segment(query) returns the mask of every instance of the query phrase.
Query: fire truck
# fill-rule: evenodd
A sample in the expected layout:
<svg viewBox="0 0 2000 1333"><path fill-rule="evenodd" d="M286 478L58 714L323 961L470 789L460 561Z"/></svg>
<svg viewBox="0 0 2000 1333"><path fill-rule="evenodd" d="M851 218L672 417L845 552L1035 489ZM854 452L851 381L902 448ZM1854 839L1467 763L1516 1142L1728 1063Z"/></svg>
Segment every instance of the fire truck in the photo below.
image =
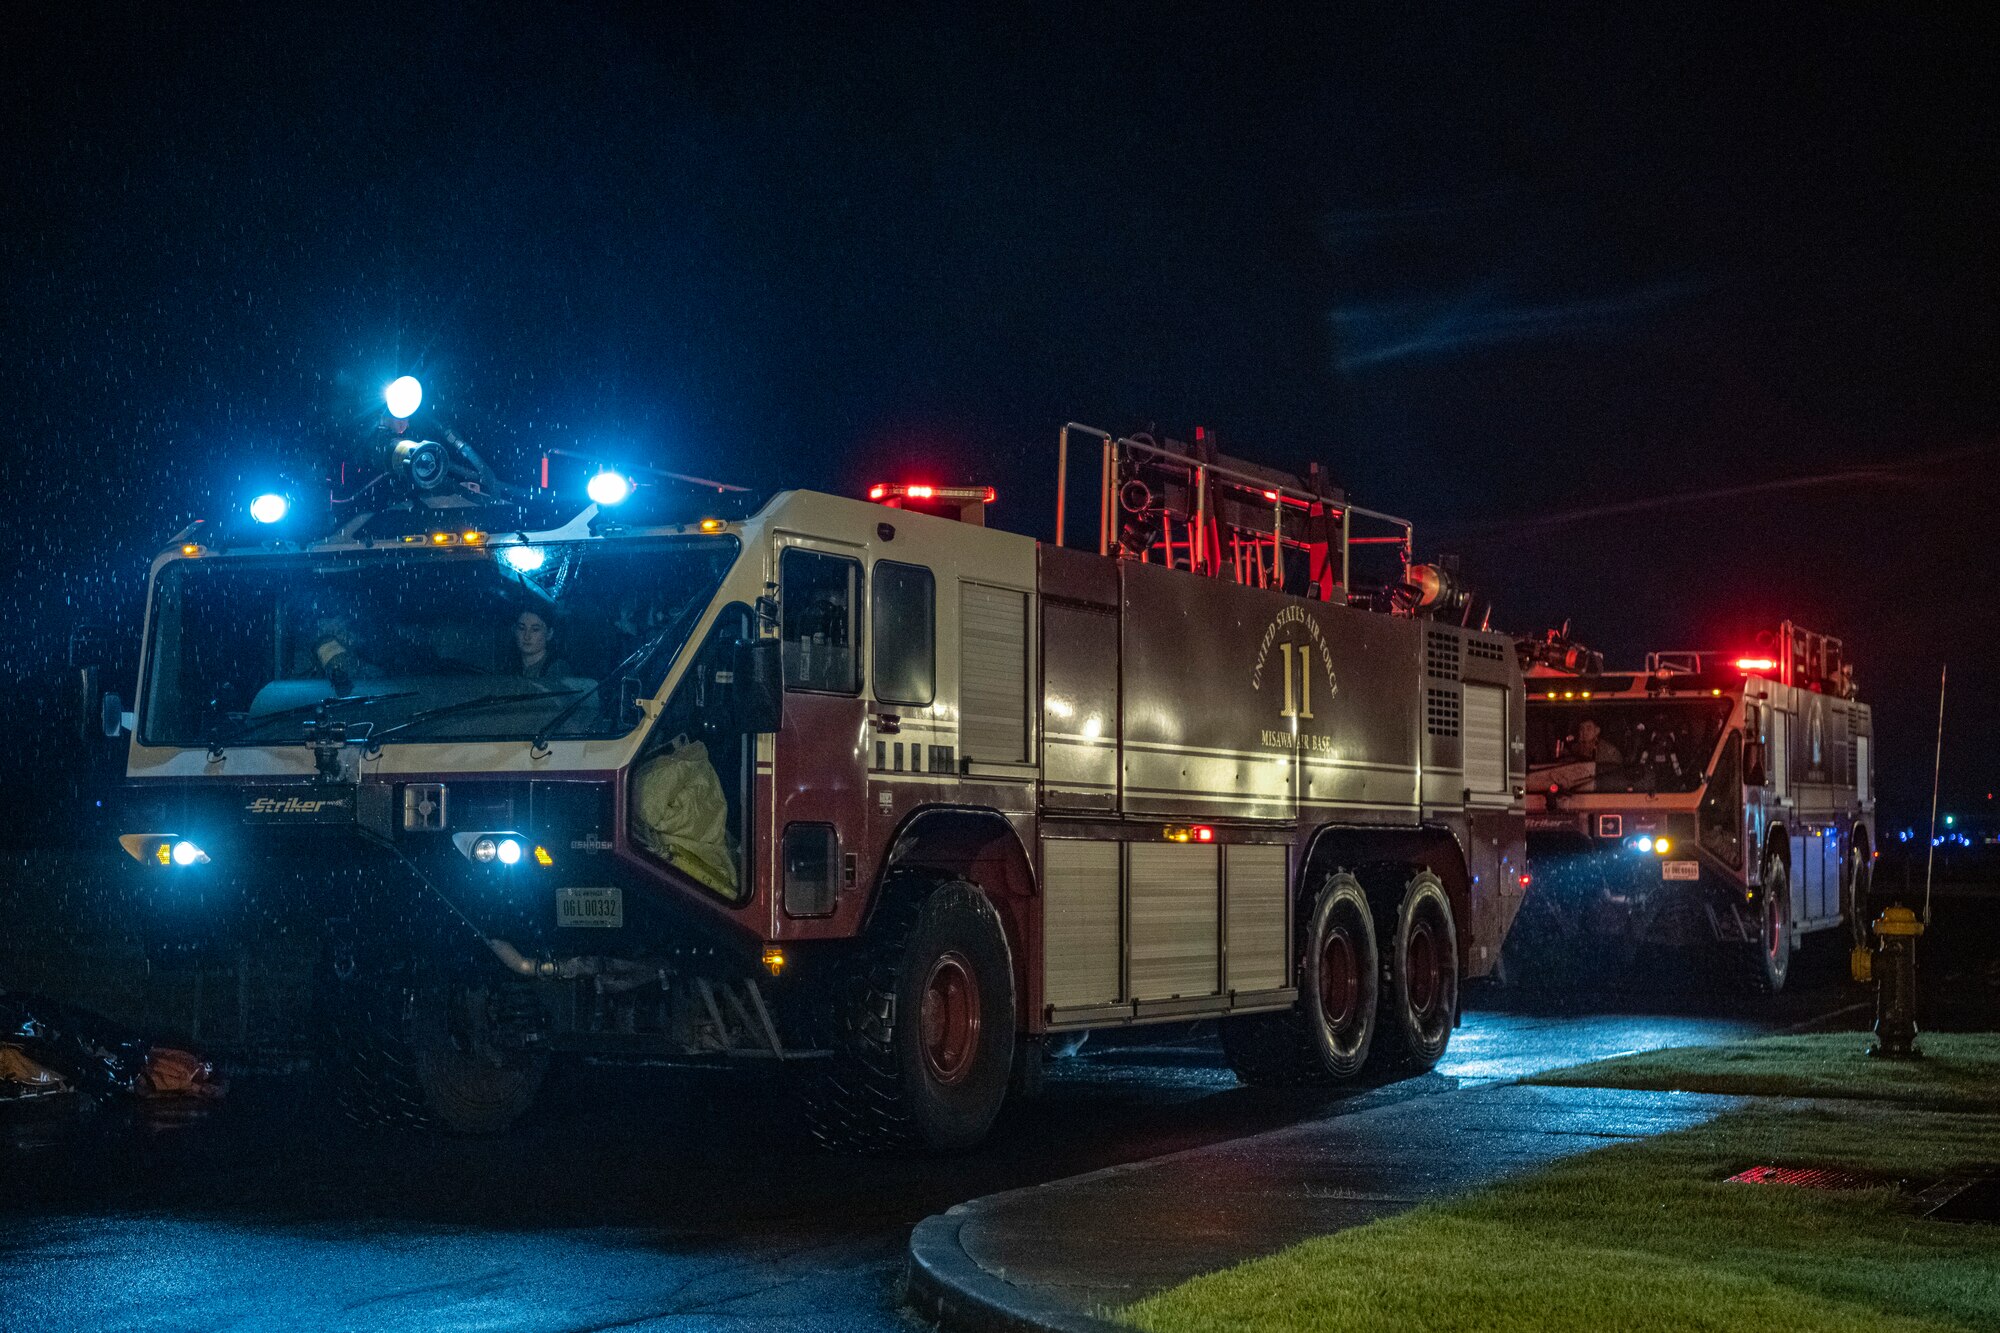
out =
<svg viewBox="0 0 2000 1333"><path fill-rule="evenodd" d="M1522 642L1528 683L1529 847L1537 895L1534 935L1554 927L1573 939L1620 945L1626 957L1640 944L1720 943L1750 987L1772 993L1782 989L1800 938L1814 932L1862 926L1875 850L1872 714L1857 696L1841 641L1785 622L1752 653L1687 651L1649 653L1643 671L1605 672L1601 658L1555 636Z"/></svg>
<svg viewBox="0 0 2000 1333"><path fill-rule="evenodd" d="M220 907L283 881L310 899L326 933L317 1001L338 1093L350 1114L477 1133L504 1129L527 1109L554 1056L763 1063L795 1079L814 1136L845 1149L961 1150L985 1136L1007 1094L1034 1087L1046 1042L1090 1029L1216 1018L1233 1069L1253 1084L1314 1085L1438 1061L1458 1016L1461 980L1489 971L1526 887L1524 681L1510 639L1479 625L1448 570L1415 564L1409 523L1355 506L1316 472L1289 476L1188 444L1068 426L1060 434L1055 541L987 527L989 488L884 483L859 499L795 489L764 498L700 478L585 466L589 506L539 526L532 514L566 494L560 457L532 496L509 493L463 439L425 423L408 401L381 426L367 496L327 521L275 494L258 497L248 521L189 528L153 562L136 706L106 697L107 731L130 727L123 846L163 897Z"/></svg>

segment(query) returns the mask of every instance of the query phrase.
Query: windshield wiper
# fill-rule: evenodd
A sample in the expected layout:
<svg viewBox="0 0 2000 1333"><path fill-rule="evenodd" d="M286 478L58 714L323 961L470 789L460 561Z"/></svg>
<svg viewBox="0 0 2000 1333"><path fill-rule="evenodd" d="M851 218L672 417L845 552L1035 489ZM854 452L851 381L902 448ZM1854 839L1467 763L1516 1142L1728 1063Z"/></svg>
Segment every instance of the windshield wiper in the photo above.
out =
<svg viewBox="0 0 2000 1333"><path fill-rule="evenodd" d="M535 691L505 694L492 694L419 711L400 722L379 731L370 731L367 747L371 754L378 749L383 738L417 725L447 716L506 703L561 699L579 693L577 689L558 691Z"/></svg>
<svg viewBox="0 0 2000 1333"><path fill-rule="evenodd" d="M607 680L624 678L626 673L640 670L669 640L682 632L684 623L690 620L690 611L697 617L705 603L696 603L650 639L641 644L622 661L558 713L536 734L531 743L531 752L545 751L549 737L587 701L597 694Z"/></svg>
<svg viewBox="0 0 2000 1333"><path fill-rule="evenodd" d="M321 699L245 720L244 724L226 738L212 735L207 743L211 758L220 758L228 745L236 744L251 733L276 722L309 715L338 706L363 706L415 696L416 691L405 690L369 695L329 695Z"/></svg>

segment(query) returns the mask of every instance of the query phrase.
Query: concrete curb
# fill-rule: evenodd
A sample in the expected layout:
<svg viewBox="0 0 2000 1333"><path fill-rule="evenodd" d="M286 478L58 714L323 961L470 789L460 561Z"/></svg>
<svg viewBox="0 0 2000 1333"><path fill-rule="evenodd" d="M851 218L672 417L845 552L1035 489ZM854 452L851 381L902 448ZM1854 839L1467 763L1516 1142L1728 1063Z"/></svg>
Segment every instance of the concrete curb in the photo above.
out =
<svg viewBox="0 0 2000 1333"><path fill-rule="evenodd" d="M969 1205L960 1205L920 1222L910 1237L905 1293L908 1304L932 1325L966 1333L1131 1333L1127 1328L1033 1296L980 1268L963 1249L959 1236Z"/></svg>

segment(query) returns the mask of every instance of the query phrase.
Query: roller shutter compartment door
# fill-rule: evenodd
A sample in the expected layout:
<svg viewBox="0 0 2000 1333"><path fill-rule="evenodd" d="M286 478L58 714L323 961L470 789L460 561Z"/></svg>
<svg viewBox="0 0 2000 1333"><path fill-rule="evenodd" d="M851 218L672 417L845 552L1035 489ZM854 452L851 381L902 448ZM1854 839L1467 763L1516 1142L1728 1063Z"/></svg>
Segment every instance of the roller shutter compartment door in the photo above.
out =
<svg viewBox="0 0 2000 1333"><path fill-rule="evenodd" d="M1281 989L1288 983L1286 939L1288 849L1281 845L1238 844L1224 848L1227 990L1242 993Z"/></svg>
<svg viewBox="0 0 2000 1333"><path fill-rule="evenodd" d="M1219 847L1173 843L1135 843L1129 845L1130 981L1133 1000L1152 1000L1215 995L1219 987Z"/></svg>
<svg viewBox="0 0 2000 1333"><path fill-rule="evenodd" d="M1510 791L1507 768L1507 689L1468 682L1464 687L1463 714L1464 775L1466 786L1475 796L1507 796Z"/></svg>
<svg viewBox="0 0 2000 1333"><path fill-rule="evenodd" d="M1120 843L1071 839L1043 840L1044 1003L1059 1009L1112 1003L1120 999Z"/></svg>
<svg viewBox="0 0 2000 1333"><path fill-rule="evenodd" d="M960 606L960 753L966 760L982 763L1024 763L1028 761L1028 718L1027 593L971 583L962 583Z"/></svg>

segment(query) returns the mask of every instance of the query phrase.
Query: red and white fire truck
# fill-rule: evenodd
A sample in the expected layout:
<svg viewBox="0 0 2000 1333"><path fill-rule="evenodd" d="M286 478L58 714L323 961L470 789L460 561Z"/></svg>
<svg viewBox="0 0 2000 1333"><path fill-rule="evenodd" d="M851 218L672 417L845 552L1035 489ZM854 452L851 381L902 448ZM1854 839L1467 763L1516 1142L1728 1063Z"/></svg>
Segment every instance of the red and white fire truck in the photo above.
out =
<svg viewBox="0 0 2000 1333"><path fill-rule="evenodd" d="M1739 959L1744 980L1765 991L1782 989L1795 945L1807 933L1861 924L1875 848L1872 711L1857 699L1840 640L1784 623L1753 652L1654 652L1640 672L1604 672L1601 660L1552 639L1523 642L1528 669L1529 847L1535 881L1534 936L1553 928L1580 940L1678 945L1717 940Z"/></svg>
<svg viewBox="0 0 2000 1333"><path fill-rule="evenodd" d="M1050 1034L1214 1017L1235 1070L1253 1083L1328 1084L1383 1064L1427 1068L1445 1051L1464 979L1489 972L1525 888L1523 681L1511 639L1474 625L1448 573L1414 564L1409 524L1353 506L1331 485L1224 458L1210 446L1064 429L1059 487L1088 494L1059 515L1053 543L985 527L989 489L884 484L863 500L800 490L757 499L710 481L605 471L589 479L594 504L567 522L531 527L465 443L397 419L380 455L391 503L320 533L191 528L154 562L129 764L124 846L168 894L219 903L288 876L328 923L319 997L349 1110L472 1131L502 1128L527 1109L552 1053L780 1063L799 1078L815 1134L832 1145L953 1149L979 1141L1010 1089L1033 1084Z"/></svg>

